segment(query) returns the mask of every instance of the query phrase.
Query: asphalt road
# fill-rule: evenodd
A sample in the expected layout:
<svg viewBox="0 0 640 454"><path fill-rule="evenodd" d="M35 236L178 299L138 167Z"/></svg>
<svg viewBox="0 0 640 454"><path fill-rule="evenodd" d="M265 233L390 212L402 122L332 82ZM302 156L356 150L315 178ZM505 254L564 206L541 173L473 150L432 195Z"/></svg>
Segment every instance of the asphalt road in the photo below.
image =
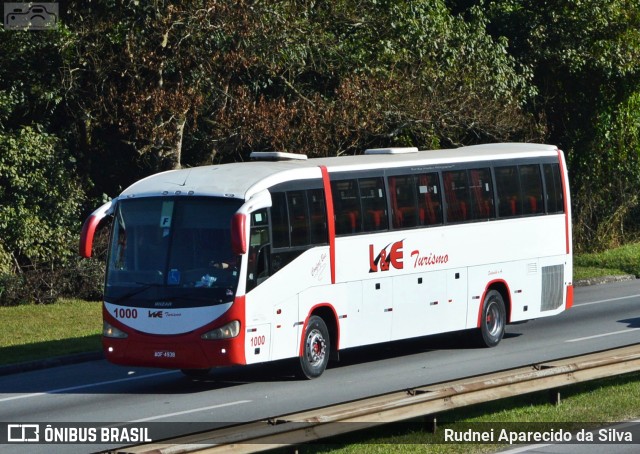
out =
<svg viewBox="0 0 640 454"><path fill-rule="evenodd" d="M103 361L94 361L0 377L0 422L16 424L25 422L114 423L128 422L165 423L166 434L197 427L198 422L210 426L260 419L388 392L511 368L640 342L640 281L626 281L613 284L576 288L574 308L558 316L508 326L505 338L498 347L491 349L474 348L462 334L442 335L351 350L341 354L341 362L329 368L321 378L311 381L299 381L290 375L287 363L218 370L205 379L194 380L184 377L180 372L115 366ZM89 452L104 449L102 445L28 445L0 445L1 452Z"/></svg>

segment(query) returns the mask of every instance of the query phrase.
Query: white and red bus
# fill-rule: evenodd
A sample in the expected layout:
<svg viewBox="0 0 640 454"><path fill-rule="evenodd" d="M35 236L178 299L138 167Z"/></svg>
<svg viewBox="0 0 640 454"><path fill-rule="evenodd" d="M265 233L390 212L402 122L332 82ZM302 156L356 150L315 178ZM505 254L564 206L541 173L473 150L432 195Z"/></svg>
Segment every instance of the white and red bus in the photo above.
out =
<svg viewBox="0 0 640 454"><path fill-rule="evenodd" d="M163 172L138 181L91 215L85 223L80 243L80 255L90 257L95 229L104 216L113 216L105 286L103 346L107 360L117 364L181 369L189 375L216 367L297 358L302 377L319 377L340 349L459 330L474 330L481 345L491 347L500 343L506 324L558 314L573 305L572 248L569 186L563 153L554 146L531 144L493 144L432 151L403 148L367 150L364 155L313 159L287 153L255 153L259 160Z"/></svg>

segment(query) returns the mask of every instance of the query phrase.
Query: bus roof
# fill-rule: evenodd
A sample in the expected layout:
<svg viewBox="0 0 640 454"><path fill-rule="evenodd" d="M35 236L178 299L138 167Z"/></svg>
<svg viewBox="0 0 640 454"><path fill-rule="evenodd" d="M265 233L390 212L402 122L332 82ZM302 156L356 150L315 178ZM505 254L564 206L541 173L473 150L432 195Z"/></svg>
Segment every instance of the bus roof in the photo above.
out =
<svg viewBox="0 0 640 454"><path fill-rule="evenodd" d="M481 160L490 160L513 159L540 156L557 156L558 150L556 146L540 144L518 143L499 143L438 150L428 150L409 153L379 153L363 155L278 161L257 161L206 166L164 172L152 175L133 184L121 193L120 198L177 195L215 196L247 200L254 194L275 184L295 179L321 178L320 166L326 167L329 173L387 168L471 162Z"/></svg>

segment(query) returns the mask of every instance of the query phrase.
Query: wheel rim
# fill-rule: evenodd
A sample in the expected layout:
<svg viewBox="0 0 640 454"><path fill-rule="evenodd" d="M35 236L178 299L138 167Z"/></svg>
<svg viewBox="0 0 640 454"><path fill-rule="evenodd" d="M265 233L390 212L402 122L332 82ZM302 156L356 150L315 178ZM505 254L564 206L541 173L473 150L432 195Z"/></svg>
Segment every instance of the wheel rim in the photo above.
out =
<svg viewBox="0 0 640 454"><path fill-rule="evenodd" d="M309 333L307 337L306 346L307 358L311 366L315 367L323 363L326 353L326 342L321 332L316 329L312 329Z"/></svg>
<svg viewBox="0 0 640 454"><path fill-rule="evenodd" d="M498 337L500 334L502 323L502 316L500 311L499 306L495 301L491 301L487 308L485 322L486 329L488 334L493 337Z"/></svg>

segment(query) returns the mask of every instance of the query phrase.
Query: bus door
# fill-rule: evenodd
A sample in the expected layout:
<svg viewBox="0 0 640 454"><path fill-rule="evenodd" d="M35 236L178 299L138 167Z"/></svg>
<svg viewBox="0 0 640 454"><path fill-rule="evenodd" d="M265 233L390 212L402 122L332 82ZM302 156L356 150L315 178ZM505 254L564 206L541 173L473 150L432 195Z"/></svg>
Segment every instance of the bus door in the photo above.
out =
<svg viewBox="0 0 640 454"><path fill-rule="evenodd" d="M427 335L438 332L443 324L443 312L447 311L447 299L445 271L431 271L418 274L400 276L394 277L394 307L393 330L392 334L394 340Z"/></svg>
<svg viewBox="0 0 640 454"><path fill-rule="evenodd" d="M393 314L393 277L366 280L362 282L362 306L360 319L363 329L361 338L364 344L369 344L389 341L391 337Z"/></svg>
<svg viewBox="0 0 640 454"><path fill-rule="evenodd" d="M442 311L440 319L440 332L459 330L466 328L467 318L467 300L468 272L467 268L458 268L445 271L446 275L447 296L445 305Z"/></svg>

